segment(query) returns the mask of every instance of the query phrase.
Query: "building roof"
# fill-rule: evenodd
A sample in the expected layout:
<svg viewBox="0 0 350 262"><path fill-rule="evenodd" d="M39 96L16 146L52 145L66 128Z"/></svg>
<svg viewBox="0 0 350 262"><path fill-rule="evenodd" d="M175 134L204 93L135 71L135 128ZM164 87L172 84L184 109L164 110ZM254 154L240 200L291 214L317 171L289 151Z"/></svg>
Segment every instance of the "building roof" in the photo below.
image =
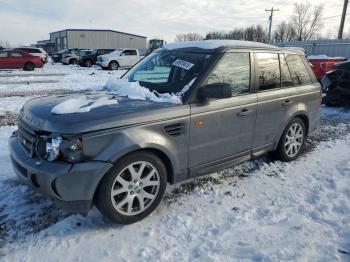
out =
<svg viewBox="0 0 350 262"><path fill-rule="evenodd" d="M260 48L275 49L279 49L281 48L275 46L262 43L249 41L233 40L205 40L201 41L191 41L167 44L163 47L170 50L174 49L187 48L191 48L212 49L216 49L221 47L236 48Z"/></svg>
<svg viewBox="0 0 350 262"><path fill-rule="evenodd" d="M110 32L122 34L138 37L144 38L148 38L147 37L139 35L128 33L118 31L107 29L62 29L64 30L54 31L56 32L51 32L50 34L66 31L88 31L93 32L91 31L95 32L97 31L106 32Z"/></svg>

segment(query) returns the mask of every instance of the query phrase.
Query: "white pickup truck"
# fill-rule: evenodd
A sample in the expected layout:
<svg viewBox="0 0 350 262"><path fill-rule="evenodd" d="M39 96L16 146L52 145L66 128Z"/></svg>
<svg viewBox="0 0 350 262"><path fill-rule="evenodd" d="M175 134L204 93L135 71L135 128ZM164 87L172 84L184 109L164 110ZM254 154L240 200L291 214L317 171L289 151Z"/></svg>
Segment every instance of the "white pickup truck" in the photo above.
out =
<svg viewBox="0 0 350 262"><path fill-rule="evenodd" d="M98 56L96 64L100 66L104 69L117 70L120 68L129 68L133 66L143 58L145 57L140 55L140 53L138 49L132 49L123 48L115 50L111 53L103 55Z"/></svg>

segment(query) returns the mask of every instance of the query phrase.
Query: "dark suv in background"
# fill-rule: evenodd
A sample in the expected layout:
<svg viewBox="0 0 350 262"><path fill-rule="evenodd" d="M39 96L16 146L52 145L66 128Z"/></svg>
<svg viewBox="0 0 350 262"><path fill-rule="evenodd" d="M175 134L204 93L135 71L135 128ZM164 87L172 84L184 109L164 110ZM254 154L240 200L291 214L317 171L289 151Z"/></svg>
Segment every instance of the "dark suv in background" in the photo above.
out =
<svg viewBox="0 0 350 262"><path fill-rule="evenodd" d="M114 88L109 91L86 95L88 99L117 99L117 103L97 106L92 109L78 113L71 112L60 114L53 113L53 108L72 98L79 99L82 94L50 96L32 99L25 104L20 112L17 131L11 137L9 143L12 162L19 179L34 189L52 197L65 208L86 214L94 204L107 218L119 223L131 223L143 219L157 207L163 197L168 182L172 184L226 168L269 152L282 161L291 161L297 158L303 148L307 135L315 129L320 119L321 105L321 88L304 55L300 52L254 42L209 40L168 44L150 54L125 74L120 81L128 88ZM153 99L138 99L135 90L145 93L145 88L154 93ZM176 102L159 101L161 95L168 98L170 93L177 97ZM130 89L132 93L126 97L116 91Z"/></svg>
<svg viewBox="0 0 350 262"><path fill-rule="evenodd" d="M78 64L81 66L87 67L91 67L92 65L96 64L97 58L100 55L108 54L114 51L116 49L94 49L91 54L86 54L80 57L79 61L78 59Z"/></svg>
<svg viewBox="0 0 350 262"><path fill-rule="evenodd" d="M61 62L62 56L63 58L66 54L67 55L77 52L75 51L83 50L81 49L76 48L72 48L70 49L66 49L56 53L54 53L51 55L51 59L56 63Z"/></svg>

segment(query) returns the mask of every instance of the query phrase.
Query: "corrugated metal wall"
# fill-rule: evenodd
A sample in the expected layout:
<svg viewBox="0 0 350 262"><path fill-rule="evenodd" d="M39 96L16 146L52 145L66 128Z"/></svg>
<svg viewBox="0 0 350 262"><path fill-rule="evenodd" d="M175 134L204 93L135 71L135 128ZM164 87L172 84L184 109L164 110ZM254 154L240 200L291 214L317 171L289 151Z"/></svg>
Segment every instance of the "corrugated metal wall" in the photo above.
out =
<svg viewBox="0 0 350 262"><path fill-rule="evenodd" d="M349 58L350 58L350 39L339 39L341 40L335 39L337 40L317 40L301 41L297 41L285 42L276 44L277 46L284 47L301 47L305 49L308 55L318 55L339 56Z"/></svg>
<svg viewBox="0 0 350 262"><path fill-rule="evenodd" d="M68 30L68 48L84 48L88 49L101 48L116 48L114 49L121 48L146 48L146 38L132 35L115 32L109 31L72 31Z"/></svg>

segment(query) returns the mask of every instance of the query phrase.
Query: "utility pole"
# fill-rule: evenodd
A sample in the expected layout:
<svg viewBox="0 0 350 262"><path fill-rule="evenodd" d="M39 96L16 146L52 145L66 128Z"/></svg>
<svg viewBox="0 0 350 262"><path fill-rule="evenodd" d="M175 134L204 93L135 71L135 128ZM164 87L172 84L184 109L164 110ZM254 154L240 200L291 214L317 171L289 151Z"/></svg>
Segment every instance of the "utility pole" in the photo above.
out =
<svg viewBox="0 0 350 262"><path fill-rule="evenodd" d="M348 2L348 0L344 0L344 2L342 14L339 30L338 37L338 39L342 39L343 35L344 26L346 15L347 8Z"/></svg>
<svg viewBox="0 0 350 262"><path fill-rule="evenodd" d="M271 32L272 26L273 14L275 11L279 11L279 9L274 9L273 7L270 9L265 9L265 11L270 12L269 21L269 28L268 39L268 43L272 42L271 41ZM346 1L348 0L344 0Z"/></svg>

